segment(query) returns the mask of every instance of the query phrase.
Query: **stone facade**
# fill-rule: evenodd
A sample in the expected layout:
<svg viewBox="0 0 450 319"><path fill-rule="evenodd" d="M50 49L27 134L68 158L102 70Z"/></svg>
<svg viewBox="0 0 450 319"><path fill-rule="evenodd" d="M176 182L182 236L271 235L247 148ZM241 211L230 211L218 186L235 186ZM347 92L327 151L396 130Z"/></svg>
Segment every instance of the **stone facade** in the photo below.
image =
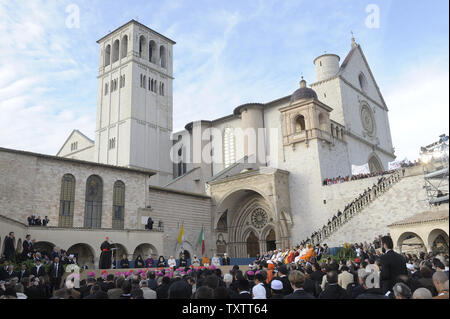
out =
<svg viewBox="0 0 450 319"><path fill-rule="evenodd" d="M60 207L61 181L64 174L71 174L75 179L75 193L73 217L73 227L84 227L86 184L88 177L95 175L99 176L103 183L103 193L101 223L102 228L112 228L113 196L113 187L115 182L119 180L125 184L125 229L137 229L137 213L139 208L145 208L148 194L146 191L150 175L155 173L151 171L135 170L69 159L63 159L57 157L5 149L0 149L0 173L2 177L0 181L0 205L2 214L20 222L27 222L27 217L33 214L42 218L47 215L50 220L49 226L58 226Z"/></svg>
<svg viewBox="0 0 450 319"><path fill-rule="evenodd" d="M389 231L389 225L397 221L414 215L429 210L429 207L425 191L423 188L424 182L423 175L417 175L403 178L384 194L366 207L327 239L324 241L331 247L340 245L346 242L351 243L368 241L366 242L371 242L379 235L386 235Z"/></svg>
<svg viewBox="0 0 450 319"><path fill-rule="evenodd" d="M156 249L166 255L178 255L180 248L176 242L181 224L185 227L185 249L190 254L200 255L197 239L203 224L206 237L207 255L227 251L232 257L246 257L260 251L293 245L306 238L372 183L373 179L325 187L321 182L326 178L351 175L351 166L368 163L372 171L382 171L395 158L390 131L387 107L361 48L353 40L351 49L343 62L335 54L326 54L314 60L318 79L309 89L303 79L297 92L267 103L249 103L236 107L231 115L213 120L200 120L187 124L184 130L172 134L173 41L137 22L132 20L99 40L99 58L97 118L94 142L75 130L57 154L62 157L87 159L93 162L61 161L48 157L1 152L3 179L0 206L6 216L22 221L32 213L50 216L52 226L58 220L61 177L70 172L76 179L74 227L83 227L86 179L94 174L102 178L104 189L101 226L112 228L112 188L116 179L125 182L125 228L139 230L143 228L142 219L151 216L155 223L162 222L164 226L163 247ZM366 213L375 219L383 218L385 203L381 199L376 211ZM406 201L398 204L398 208L407 207L411 189L398 187ZM141 172L150 169L157 174L149 179ZM374 221L378 233L385 229L385 225ZM365 229L365 221L360 220L366 236L373 231ZM360 237L363 232L349 233L350 238ZM78 143L78 151L73 149L73 143ZM336 234L336 244L342 239ZM137 168L127 170L119 167ZM418 186L415 181L410 187Z"/></svg>
<svg viewBox="0 0 450 319"><path fill-rule="evenodd" d="M211 217L211 201L209 196L193 193L182 192L166 188L162 188L151 186L149 193L149 203L151 207L151 211L141 212L142 216L150 215L155 222L154 226L156 226L158 221L162 221L164 228L164 252L166 256L174 255L177 259L181 250L177 240L182 225L184 225L185 241L183 245L183 249L188 251L191 257L194 255L201 256L201 252L202 244L198 245L198 239L203 225L205 236L205 255L212 256L215 246L212 242Z"/></svg>

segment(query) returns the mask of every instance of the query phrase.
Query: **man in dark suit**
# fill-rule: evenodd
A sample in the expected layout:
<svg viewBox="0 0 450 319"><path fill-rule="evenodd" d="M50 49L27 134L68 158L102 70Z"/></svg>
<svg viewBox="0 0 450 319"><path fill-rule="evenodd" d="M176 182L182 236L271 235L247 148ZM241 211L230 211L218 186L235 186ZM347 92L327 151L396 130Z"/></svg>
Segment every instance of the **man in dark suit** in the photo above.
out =
<svg viewBox="0 0 450 319"><path fill-rule="evenodd" d="M14 267L13 265L9 265L8 268L8 270L4 272L4 276L3 276L5 280L11 279L12 278L17 277L17 273L14 271Z"/></svg>
<svg viewBox="0 0 450 319"><path fill-rule="evenodd" d="M316 299L312 295L306 292L303 287L306 279L305 275L301 272L297 270L292 270L290 273L288 278L293 291L291 294L285 296L284 299Z"/></svg>
<svg viewBox="0 0 450 319"><path fill-rule="evenodd" d="M238 289L238 296L235 298L238 299L252 299L250 291L249 281L245 279L240 279L238 282L238 286L237 291Z"/></svg>
<svg viewBox="0 0 450 319"><path fill-rule="evenodd" d="M61 280L64 273L64 268L62 264L60 262L59 257L55 257L53 262L49 270L49 275L50 281L52 288L52 290L57 290L60 288L61 284Z"/></svg>
<svg viewBox="0 0 450 319"><path fill-rule="evenodd" d="M322 257L323 249L320 244L317 244L315 250L316 255L316 259L319 261Z"/></svg>
<svg viewBox="0 0 450 319"><path fill-rule="evenodd" d="M222 259L222 265L230 265L230 259L225 252L224 255Z"/></svg>
<svg viewBox="0 0 450 319"><path fill-rule="evenodd" d="M321 284L322 282L322 278L325 274L321 269L319 264L317 263L313 263L312 266L312 272L310 275L310 279Z"/></svg>
<svg viewBox="0 0 450 319"><path fill-rule="evenodd" d="M36 259L36 264L33 268L31 272L31 274L37 277L45 276L45 271L43 266L39 258Z"/></svg>
<svg viewBox="0 0 450 319"><path fill-rule="evenodd" d="M293 291L293 289L287 275L288 273L287 267L285 265L281 265L278 269L277 275L276 279L280 280L283 284L283 292L281 292L285 295L288 295L292 293Z"/></svg>
<svg viewBox="0 0 450 319"><path fill-rule="evenodd" d="M8 236L5 239L4 246L5 244L4 253L6 260L11 261L13 261L15 256L14 237L14 232L10 232Z"/></svg>
<svg viewBox="0 0 450 319"><path fill-rule="evenodd" d="M393 251L393 242L391 236L384 236L381 240L383 249L385 250L385 254L380 257L381 267L380 278L382 291L385 293L393 288L399 275L407 275L406 261L403 256Z"/></svg>
<svg viewBox="0 0 450 319"><path fill-rule="evenodd" d="M24 264L22 264L21 269L18 273L18 277L20 282L23 278L28 277L30 276L30 272L27 270L27 266Z"/></svg>
<svg viewBox="0 0 450 319"><path fill-rule="evenodd" d="M33 245L31 241L31 237L28 233L28 235L26 235L25 239L22 245L22 260L26 260L28 258L28 254L32 252L33 248Z"/></svg>
<svg viewBox="0 0 450 319"><path fill-rule="evenodd" d="M154 229L153 228L153 225L154 223L151 217L148 217L147 224L145 225L145 229L150 230Z"/></svg>
<svg viewBox="0 0 450 319"><path fill-rule="evenodd" d="M329 271L326 276L327 284L324 290L320 293L319 298L320 299L349 299L350 297L347 292L347 291L342 288L338 283L338 276L337 272L333 270L334 271Z"/></svg>
<svg viewBox="0 0 450 319"><path fill-rule="evenodd" d="M0 273L0 280L4 280L5 275L8 270L9 265L9 261L8 260L4 260L4 263L1 268Z"/></svg>

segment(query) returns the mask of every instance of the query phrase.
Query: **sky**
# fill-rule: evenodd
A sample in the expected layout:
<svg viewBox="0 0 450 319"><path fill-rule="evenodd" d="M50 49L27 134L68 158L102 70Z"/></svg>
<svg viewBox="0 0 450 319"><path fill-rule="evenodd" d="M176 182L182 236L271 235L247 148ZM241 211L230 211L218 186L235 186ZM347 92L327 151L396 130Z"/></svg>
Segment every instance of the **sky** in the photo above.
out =
<svg viewBox="0 0 450 319"><path fill-rule="evenodd" d="M174 132L192 120L210 120L231 114L236 105L252 102L267 102L290 94L297 89L301 74L310 83L315 82L314 58L326 52L338 54L342 61L350 49L351 31L363 50L389 109L389 120L397 159L417 159L419 148L437 140L439 135L449 131L449 4L447 0L422 1L390 0L264 0L240 1L172 0L163 2L151 0L108 1L104 0L56 1L32 0L26 1L0 0L0 147L12 148L47 154L55 155L74 128L94 139L97 93L97 80L99 57L98 39L132 19L140 22L176 41L174 48ZM79 19L74 18L78 11Z"/></svg>

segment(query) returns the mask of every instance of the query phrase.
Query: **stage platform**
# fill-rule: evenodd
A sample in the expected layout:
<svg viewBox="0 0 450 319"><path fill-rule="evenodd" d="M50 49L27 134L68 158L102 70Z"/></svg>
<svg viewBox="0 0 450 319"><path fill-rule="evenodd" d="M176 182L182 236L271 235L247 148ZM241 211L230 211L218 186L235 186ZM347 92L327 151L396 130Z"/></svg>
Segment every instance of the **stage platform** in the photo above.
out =
<svg viewBox="0 0 450 319"><path fill-rule="evenodd" d="M83 270L80 275L80 280L86 279L89 273L94 272L96 277L98 277L102 276L102 272L105 270L97 269L86 269L88 270ZM116 275L117 272L127 272L132 271L135 273L140 270L146 271L146 268L131 268L129 269L110 269L106 270L107 273ZM220 269L221 269L223 274L228 273L234 267L231 265L229 266L221 266ZM244 272L248 270L249 269L249 265L239 265L239 269L243 271ZM155 268L149 268L150 271L156 271L159 269ZM66 277L65 275L64 278Z"/></svg>

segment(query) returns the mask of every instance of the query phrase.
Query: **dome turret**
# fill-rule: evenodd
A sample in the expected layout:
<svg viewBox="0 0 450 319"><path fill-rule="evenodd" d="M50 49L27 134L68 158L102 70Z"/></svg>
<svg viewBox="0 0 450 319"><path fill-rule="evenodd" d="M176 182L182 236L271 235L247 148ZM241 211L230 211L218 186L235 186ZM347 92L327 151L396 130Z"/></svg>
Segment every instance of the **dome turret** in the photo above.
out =
<svg viewBox="0 0 450 319"><path fill-rule="evenodd" d="M312 89L307 87L306 85L306 81L302 78L300 82L300 88L294 92L291 96L290 102L292 103L295 101L303 99L318 99L316 92Z"/></svg>

